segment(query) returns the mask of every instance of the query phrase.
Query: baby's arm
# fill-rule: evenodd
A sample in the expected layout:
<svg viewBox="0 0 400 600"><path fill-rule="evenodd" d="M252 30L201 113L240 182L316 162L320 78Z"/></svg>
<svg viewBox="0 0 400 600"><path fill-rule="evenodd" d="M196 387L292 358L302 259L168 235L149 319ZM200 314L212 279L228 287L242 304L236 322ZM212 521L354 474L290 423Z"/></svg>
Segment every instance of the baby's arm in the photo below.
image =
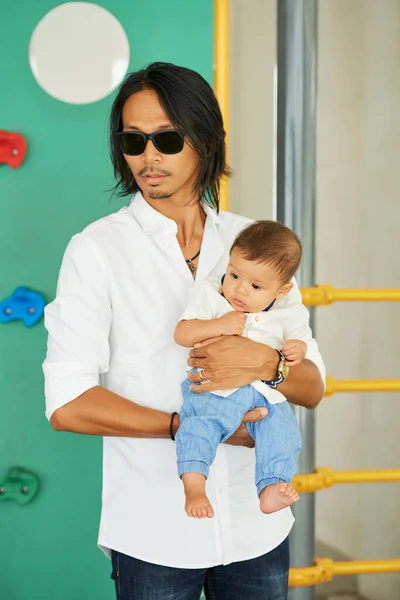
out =
<svg viewBox="0 0 400 600"><path fill-rule="evenodd" d="M308 309L301 303L297 303L288 308L287 318L284 319L283 344L281 350L287 359L285 363L289 366L295 366L301 363L306 356L309 348L309 343L313 342L312 333L309 323L310 316Z"/></svg>
<svg viewBox="0 0 400 600"><path fill-rule="evenodd" d="M242 335L246 319L246 315L237 311L231 311L221 317L207 320L195 319L183 320L179 321L176 327L174 335L174 339L177 344L186 347L193 347L195 343L200 342L206 339L216 337L223 335Z"/></svg>
<svg viewBox="0 0 400 600"><path fill-rule="evenodd" d="M295 366L301 363L301 361L305 358L307 351L307 344L303 341L295 339L291 339L286 341L283 345L281 349L282 352L286 358L286 364L289 366Z"/></svg>

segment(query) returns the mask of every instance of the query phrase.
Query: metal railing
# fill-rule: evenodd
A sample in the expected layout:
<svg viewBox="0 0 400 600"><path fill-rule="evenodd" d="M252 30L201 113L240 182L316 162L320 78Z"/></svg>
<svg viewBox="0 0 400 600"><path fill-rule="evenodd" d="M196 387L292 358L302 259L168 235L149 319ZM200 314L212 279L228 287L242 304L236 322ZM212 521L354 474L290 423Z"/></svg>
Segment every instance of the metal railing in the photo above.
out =
<svg viewBox="0 0 400 600"><path fill-rule="evenodd" d="M400 572L400 559L336 562L328 558L316 558L314 566L290 569L289 582L290 587L303 587L312 586L332 580L334 576L379 573ZM400 482L400 469L392 469L349 471L335 471L329 467L317 467L313 473L299 474L294 477L292 484L299 493L310 493L329 488L336 484L349 484L395 482ZM309 306L331 305L334 301L400 301L400 289L338 289L331 285L319 285L314 287L301 289L303 303ZM400 391L400 379L335 380L331 377L326 377L326 389L325 396L330 396L338 392L379 392Z"/></svg>
<svg viewBox="0 0 400 600"><path fill-rule="evenodd" d="M340 562L335 562L331 559L327 558L315 558L315 565L311 567L295 568L290 569L289 580L289 586L294 587L307 587L330 581L336 576L378 573L388 573L400 571L400 559L375 560Z"/></svg>
<svg viewBox="0 0 400 600"><path fill-rule="evenodd" d="M315 472L306 474L296 474L291 484L299 493L303 492L314 492L320 490L329 488L336 484L366 483L391 482L400 481L400 469L363 470L340 471L336 471L329 467L316 467Z"/></svg>
<svg viewBox="0 0 400 600"><path fill-rule="evenodd" d="M400 379L384 379L340 380L336 380L329 376L326 379L326 387L325 396L331 396L335 393L340 392L389 392L400 391Z"/></svg>
<svg viewBox="0 0 400 600"><path fill-rule="evenodd" d="M322 284L314 287L305 288L301 288L303 303L308 306L315 306L330 305L335 302L340 301L400 301L400 289L340 289L328 284Z"/></svg>

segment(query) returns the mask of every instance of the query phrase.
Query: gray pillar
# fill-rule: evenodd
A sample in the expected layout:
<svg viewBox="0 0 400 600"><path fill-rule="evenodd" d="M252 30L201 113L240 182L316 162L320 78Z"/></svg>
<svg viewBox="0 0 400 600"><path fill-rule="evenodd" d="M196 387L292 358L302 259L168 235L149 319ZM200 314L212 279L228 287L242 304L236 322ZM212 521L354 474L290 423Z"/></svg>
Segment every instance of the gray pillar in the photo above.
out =
<svg viewBox="0 0 400 600"><path fill-rule="evenodd" d="M278 18L278 79L277 154L277 219L296 231L302 240L304 253L301 268L297 276L300 286L313 286L315 282L314 254L315 236L315 174L316 140L316 92L317 70L317 0L277 0ZM303 494L294 509L296 522L290 537L291 567L311 566L314 562L315 516L314 494ZM315 424L313 412L296 406L295 411L303 438L303 448L298 465L298 473L313 472L315 465ZM289 595L290 600L313 600L315 596L315 587L291 588Z"/></svg>

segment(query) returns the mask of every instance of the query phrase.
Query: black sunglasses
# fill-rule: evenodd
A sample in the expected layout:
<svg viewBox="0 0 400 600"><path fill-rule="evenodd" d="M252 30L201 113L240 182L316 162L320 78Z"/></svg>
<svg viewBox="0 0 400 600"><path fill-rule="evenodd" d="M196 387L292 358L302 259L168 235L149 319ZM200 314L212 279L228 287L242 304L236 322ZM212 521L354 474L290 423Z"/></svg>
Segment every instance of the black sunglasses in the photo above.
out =
<svg viewBox="0 0 400 600"><path fill-rule="evenodd" d="M124 154L132 156L137 156L143 153L145 150L148 140L152 141L157 150L163 154L176 154L182 151L184 144L184 138L177 130L165 130L150 134L146 134L142 132L130 131L124 131L115 133L119 139L121 149Z"/></svg>

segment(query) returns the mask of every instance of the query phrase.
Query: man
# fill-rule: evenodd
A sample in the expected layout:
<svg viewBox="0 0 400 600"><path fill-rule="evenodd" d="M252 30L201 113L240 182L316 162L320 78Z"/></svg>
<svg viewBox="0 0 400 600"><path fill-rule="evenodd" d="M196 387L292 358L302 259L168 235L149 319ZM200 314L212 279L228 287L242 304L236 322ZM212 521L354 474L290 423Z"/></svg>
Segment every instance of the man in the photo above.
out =
<svg viewBox="0 0 400 600"><path fill-rule="evenodd" d="M198 73L169 64L157 63L127 77L113 103L110 120L112 160L120 194L134 196L129 206L94 223L72 239L63 258L55 301L46 308L46 325L49 335L45 367L47 414L54 429L104 437L103 502L98 544L111 556L118 600L198 600L203 584L208 598L223 600L240 598L285 600L287 593L289 557L287 537L294 521L289 508L270 515L260 513L254 486L254 452L244 424L228 442L220 446L207 483L207 491L215 509L214 519L190 520L184 510L183 486L177 475L174 436L179 426L180 386L187 370L187 351L173 342L174 328L197 284L206 277L224 272L233 239L250 220L218 211L219 181L227 173L222 116L211 88ZM241 387L257 379L278 382L279 355L274 349L238 336L224 336L190 352L189 366L201 369L206 384L193 386L197 392ZM293 368L278 388L291 402L314 409L323 395L323 363L314 341L304 362ZM258 410L248 412L246 421L256 421L266 415ZM290 294L291 302L301 301L297 287ZM194 384L201 380L198 372L189 375Z"/></svg>

